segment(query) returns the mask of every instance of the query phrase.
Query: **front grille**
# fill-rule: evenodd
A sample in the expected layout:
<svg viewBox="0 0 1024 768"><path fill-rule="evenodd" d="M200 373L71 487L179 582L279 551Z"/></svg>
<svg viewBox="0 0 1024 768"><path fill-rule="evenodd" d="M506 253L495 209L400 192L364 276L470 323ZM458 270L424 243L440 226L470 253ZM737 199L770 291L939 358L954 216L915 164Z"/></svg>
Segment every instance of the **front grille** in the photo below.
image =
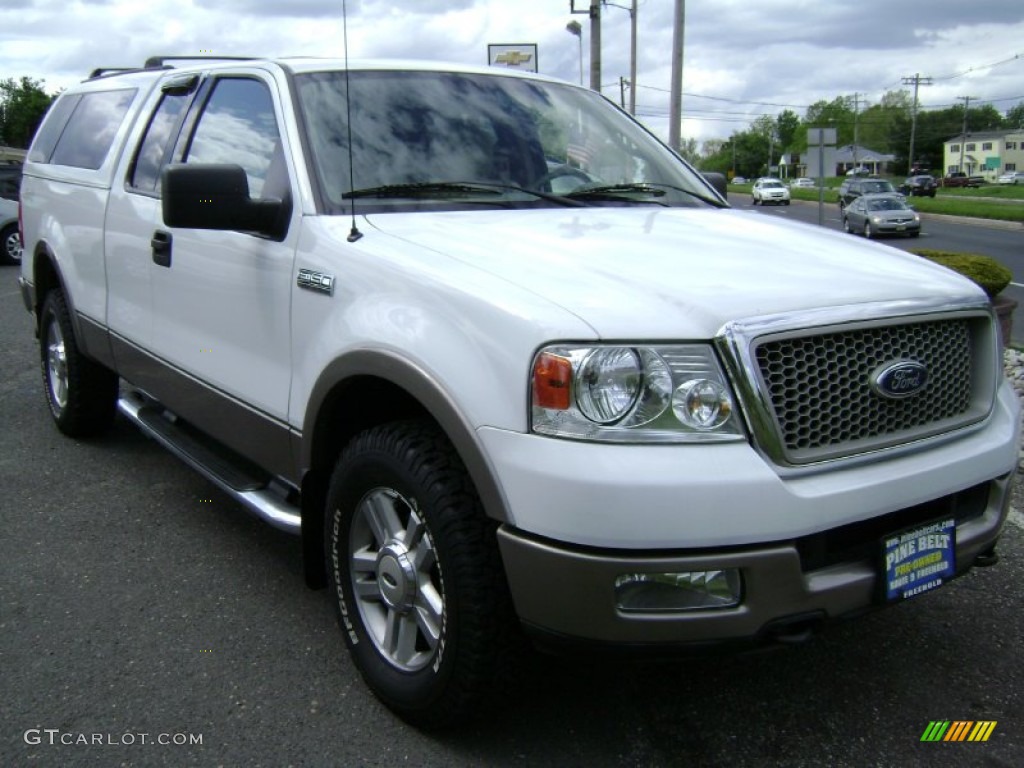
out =
<svg viewBox="0 0 1024 768"><path fill-rule="evenodd" d="M783 452L790 462L796 464L858 453L934 434L979 419L972 361L977 341L971 327L972 317L929 322L867 327L806 336L792 335L755 342L753 354ZM882 367L900 360L913 360L927 367L928 379L923 391L904 399L886 399L871 389L872 378Z"/></svg>

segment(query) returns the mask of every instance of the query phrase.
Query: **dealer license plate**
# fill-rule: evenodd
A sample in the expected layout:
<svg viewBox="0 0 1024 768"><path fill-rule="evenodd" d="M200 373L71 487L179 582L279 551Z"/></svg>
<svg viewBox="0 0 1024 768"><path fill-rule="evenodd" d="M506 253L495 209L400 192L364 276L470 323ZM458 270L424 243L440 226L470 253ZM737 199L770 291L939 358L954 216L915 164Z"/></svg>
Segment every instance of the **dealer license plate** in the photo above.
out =
<svg viewBox="0 0 1024 768"><path fill-rule="evenodd" d="M884 575L887 601L895 601L910 598L939 587L955 574L955 520L947 519L899 532L885 538L883 544Z"/></svg>

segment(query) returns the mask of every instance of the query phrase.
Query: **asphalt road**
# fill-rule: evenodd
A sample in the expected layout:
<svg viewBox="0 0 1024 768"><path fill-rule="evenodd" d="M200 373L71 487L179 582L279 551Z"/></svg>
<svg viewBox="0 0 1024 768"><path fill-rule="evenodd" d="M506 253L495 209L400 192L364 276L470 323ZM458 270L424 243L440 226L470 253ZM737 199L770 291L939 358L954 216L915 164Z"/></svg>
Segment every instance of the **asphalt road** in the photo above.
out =
<svg viewBox="0 0 1024 768"><path fill-rule="evenodd" d="M652 666L533 657L523 674L523 692L509 700L503 713L443 735L422 734L397 720L368 693L346 655L326 596L303 587L298 540L265 526L124 422L102 439L85 443L61 437L49 421L38 378L36 346L9 267L0 269L0 631L0 765L5 766L539 766L1018 766L1024 764L1024 673L1020 655L1024 624L1024 531L1019 513L1003 534L1000 563L898 607L832 626L808 643L758 655L721 655ZM921 743L920 737L931 720L990 720L998 722L987 743Z"/></svg>

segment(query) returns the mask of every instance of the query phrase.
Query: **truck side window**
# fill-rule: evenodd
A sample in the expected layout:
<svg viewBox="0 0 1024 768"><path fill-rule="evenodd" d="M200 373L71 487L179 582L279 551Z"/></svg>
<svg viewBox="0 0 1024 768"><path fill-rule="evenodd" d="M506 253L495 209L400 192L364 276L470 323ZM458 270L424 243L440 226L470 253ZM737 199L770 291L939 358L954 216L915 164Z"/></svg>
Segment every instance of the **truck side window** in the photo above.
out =
<svg viewBox="0 0 1024 768"><path fill-rule="evenodd" d="M165 93L147 129L135 160L134 168L129 182L131 187L139 191L159 194L160 173L166 159L168 149L176 134L176 129L181 115L190 98L190 94Z"/></svg>
<svg viewBox="0 0 1024 768"><path fill-rule="evenodd" d="M254 200L262 197L269 168L279 142L279 134L271 96L266 85L258 80L243 78L224 78L218 81L200 117L185 158L186 163L230 163L240 165L247 173L250 195Z"/></svg>
<svg viewBox="0 0 1024 768"><path fill-rule="evenodd" d="M117 133L137 92L137 88L109 91L102 91L84 94L74 107L66 126L57 141L49 163L96 170L102 166Z"/></svg>

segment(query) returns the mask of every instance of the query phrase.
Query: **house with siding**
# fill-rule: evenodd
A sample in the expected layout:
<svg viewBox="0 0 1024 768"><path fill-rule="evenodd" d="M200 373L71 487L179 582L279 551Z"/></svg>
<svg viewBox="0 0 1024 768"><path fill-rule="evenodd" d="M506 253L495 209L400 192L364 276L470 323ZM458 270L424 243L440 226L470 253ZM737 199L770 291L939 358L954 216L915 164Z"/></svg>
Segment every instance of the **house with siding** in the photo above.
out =
<svg viewBox="0 0 1024 768"><path fill-rule="evenodd" d="M944 157L943 166L945 174L962 171L970 175L980 175L990 180L1007 171L1024 170L1024 130L1020 129L972 132L947 139L944 143Z"/></svg>

